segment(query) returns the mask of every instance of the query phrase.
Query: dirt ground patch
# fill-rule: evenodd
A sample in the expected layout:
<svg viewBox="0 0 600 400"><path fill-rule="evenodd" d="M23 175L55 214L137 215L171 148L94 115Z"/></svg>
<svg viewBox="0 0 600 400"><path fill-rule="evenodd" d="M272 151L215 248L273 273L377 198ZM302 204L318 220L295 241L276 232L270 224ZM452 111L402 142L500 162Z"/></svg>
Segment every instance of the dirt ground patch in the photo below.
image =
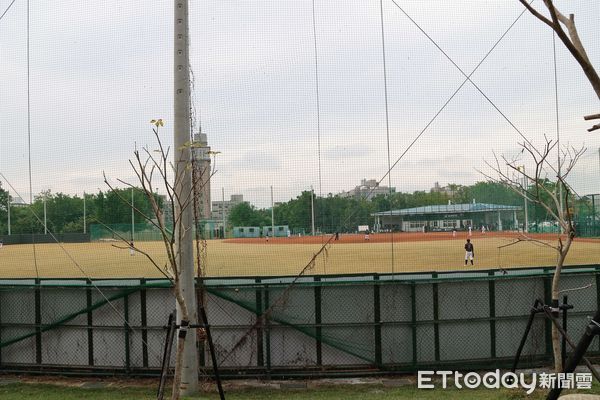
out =
<svg viewBox="0 0 600 400"><path fill-rule="evenodd" d="M335 240L335 234L325 234L317 236L297 236L269 238L243 238L227 239L223 241L226 243L263 244L322 244L330 240L336 244L365 243L418 242L464 239L470 238L475 239L491 238L495 237L500 238L517 238L523 235L517 232L490 232L482 233L478 231L474 232L469 236L467 232L461 231L454 236L452 232L429 232L425 233L419 232L383 233L370 233L368 241L363 234L339 234L338 240ZM527 236L540 240L556 240L560 235L549 233L540 234L538 233L532 233ZM584 238L576 238L575 241L586 242L596 242L600 243L600 239Z"/></svg>

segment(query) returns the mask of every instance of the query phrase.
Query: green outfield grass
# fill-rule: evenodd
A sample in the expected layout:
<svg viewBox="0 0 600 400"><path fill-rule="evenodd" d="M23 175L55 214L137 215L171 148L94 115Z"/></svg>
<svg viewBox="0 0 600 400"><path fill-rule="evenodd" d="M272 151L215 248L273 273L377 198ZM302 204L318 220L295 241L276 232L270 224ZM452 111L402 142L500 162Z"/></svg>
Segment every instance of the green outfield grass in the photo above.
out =
<svg viewBox="0 0 600 400"><path fill-rule="evenodd" d="M36 276L36 267L40 277L82 277L87 276L99 278L138 277L161 277L144 255L130 256L128 249L119 249L105 242L70 244L42 244L34 245L8 245L0 249L0 278ZM464 241L458 238L450 240L422 241L387 243L344 243L331 245L325 254L320 255L315 267L307 273L332 274L377 272L381 273L464 269ZM294 275L300 272L320 248L320 244L270 244L262 242L249 244L233 243L213 240L208 242L206 276L217 276ZM509 268L513 267L553 265L557 256L552 250L536 243L521 243L501 249L497 248L511 242L506 238L492 237L474 239L475 249L475 266L466 269ZM600 263L600 242L575 241L567 259L569 265ZM150 254L161 266L166 262L162 242L139 242L135 244ZM392 269L392 250L394 260Z"/></svg>

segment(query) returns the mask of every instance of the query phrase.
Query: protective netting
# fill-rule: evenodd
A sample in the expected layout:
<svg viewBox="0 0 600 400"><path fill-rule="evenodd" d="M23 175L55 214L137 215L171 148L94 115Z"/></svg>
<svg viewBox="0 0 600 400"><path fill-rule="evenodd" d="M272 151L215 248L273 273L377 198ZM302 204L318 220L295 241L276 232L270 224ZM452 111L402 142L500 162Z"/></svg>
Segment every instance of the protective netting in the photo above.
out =
<svg viewBox="0 0 600 400"><path fill-rule="evenodd" d="M519 2L468 0L459 2L298 0L239 2L189 2L189 28L173 38L173 30L185 21L173 18L171 2L97 4L0 4L0 71L0 113L3 117L0 135L0 366L56 365L156 372L160 362L166 320L175 305L169 282L169 248L184 210L194 212L182 231L195 240L194 276L205 277L206 303L213 327L219 362L224 368L269 376L272 371L345 369L410 370L426 365L507 363L535 300L549 301L549 271L536 268L556 265L557 249L566 242L565 230L573 225L575 238L564 264L579 269L564 276L563 287L585 287L569 295L575 307L570 320L578 327L597 305L600 224L597 140L585 132L591 125L581 117L598 110L598 94L561 40ZM597 66L600 54L597 31L600 10L594 1L555 2L566 15L573 13L590 62ZM549 359L549 323L537 315L522 355L525 364ZM192 182L175 194L184 176ZM205 367L209 359L205 348L200 356ZM189 39L189 50L175 49Z"/></svg>

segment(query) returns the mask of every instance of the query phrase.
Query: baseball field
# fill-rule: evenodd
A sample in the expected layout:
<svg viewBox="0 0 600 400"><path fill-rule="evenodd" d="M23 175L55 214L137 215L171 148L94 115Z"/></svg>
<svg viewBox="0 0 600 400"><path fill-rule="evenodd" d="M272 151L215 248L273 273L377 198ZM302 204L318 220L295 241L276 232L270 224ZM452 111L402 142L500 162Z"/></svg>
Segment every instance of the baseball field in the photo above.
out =
<svg viewBox="0 0 600 400"><path fill-rule="evenodd" d="M532 266L552 266L556 259L556 253L541 242L556 245L557 235L532 235L536 242L520 242L509 246L519 235L515 233L473 233L471 239L475 249L475 265L464 266L464 244L467 236L463 231L454 236L450 233L415 233L371 234L368 241L363 235L340 235L339 240L332 240L306 274L379 273L501 268ZM131 255L121 242L93 242L85 243L6 245L0 249L0 278L40 277L55 278L80 277L106 278L147 277L161 277L160 273L142 253ZM207 244L205 272L206 276L248 276L293 275L298 274L329 239L329 235L323 236L280 238L209 240ZM566 261L567 265L600 263L600 239L576 238ZM162 242L137 242L135 246L147 253L161 266L165 264L166 259Z"/></svg>

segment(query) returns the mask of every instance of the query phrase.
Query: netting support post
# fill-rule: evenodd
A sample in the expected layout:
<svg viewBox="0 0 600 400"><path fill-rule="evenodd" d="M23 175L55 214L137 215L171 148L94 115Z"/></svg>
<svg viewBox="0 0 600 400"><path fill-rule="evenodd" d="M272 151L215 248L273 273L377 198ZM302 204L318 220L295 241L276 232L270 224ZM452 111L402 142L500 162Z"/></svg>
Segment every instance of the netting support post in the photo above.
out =
<svg viewBox="0 0 600 400"><path fill-rule="evenodd" d="M573 373L581 361L585 356L586 351L593 340L596 336L600 335L600 310L597 310L592 320L588 324L584 333L577 344L573 352L567 361L563 368L563 373L567 374L569 373ZM548 393L547 400L556 400L560 395L563 388L559 386L554 388Z"/></svg>
<svg viewBox="0 0 600 400"><path fill-rule="evenodd" d="M379 277L376 273L373 276L374 286L373 284L374 318L374 327L375 349L375 362L378 368L381 368L382 364L382 345L381 322L381 315L380 292Z"/></svg>
<svg viewBox="0 0 600 400"><path fill-rule="evenodd" d="M417 336L417 322L416 299L416 284L412 281L410 286L411 294L411 322L412 334L412 361L415 372L417 368L418 357Z"/></svg>
<svg viewBox="0 0 600 400"><path fill-rule="evenodd" d="M433 307L434 341L434 355L435 361L440 361L440 348L439 325L439 310L438 287L438 283L432 283L433 299ZM437 273L433 271L432 276L433 279L437 279Z"/></svg>
<svg viewBox="0 0 600 400"><path fill-rule="evenodd" d="M317 284L314 289L314 301L315 317L315 321L316 329L315 327L316 344L316 365L322 367L322 325L322 299L321 286ZM318 277L314 277L314 282L320 282L322 278Z"/></svg>
<svg viewBox="0 0 600 400"><path fill-rule="evenodd" d="M141 290L140 288L140 311L141 313L140 318L141 324L142 346L142 364L145 369L149 366L148 355L148 337L147 314L147 299L146 280L142 278L140 281Z"/></svg>
<svg viewBox="0 0 600 400"><path fill-rule="evenodd" d="M35 333L36 351L36 364L41 365L42 363L42 344L41 323L42 325L41 316L41 281L38 277L35 280L35 292L34 296L35 300L35 327L36 335Z"/></svg>
<svg viewBox="0 0 600 400"><path fill-rule="evenodd" d="M92 305L93 307L92 298L92 281L88 278L86 281L86 296L87 318L87 328L88 350L88 365L93 367L94 363L94 352L93 319L93 314Z"/></svg>
<svg viewBox="0 0 600 400"><path fill-rule="evenodd" d="M539 308L541 303L540 301L536 299L532 308L531 308L527 324L516 353L511 370L511 372L515 372L519 362L521 354L527 340L530 331L533 324L534 320L536 314L541 312Z"/></svg>
<svg viewBox="0 0 600 400"><path fill-rule="evenodd" d="M497 357L496 352L496 337L495 304L495 279L490 279L488 283L489 287L488 289L489 293L489 303L490 341L490 356L493 360ZM489 275L493 278L495 272L490 270Z"/></svg>

